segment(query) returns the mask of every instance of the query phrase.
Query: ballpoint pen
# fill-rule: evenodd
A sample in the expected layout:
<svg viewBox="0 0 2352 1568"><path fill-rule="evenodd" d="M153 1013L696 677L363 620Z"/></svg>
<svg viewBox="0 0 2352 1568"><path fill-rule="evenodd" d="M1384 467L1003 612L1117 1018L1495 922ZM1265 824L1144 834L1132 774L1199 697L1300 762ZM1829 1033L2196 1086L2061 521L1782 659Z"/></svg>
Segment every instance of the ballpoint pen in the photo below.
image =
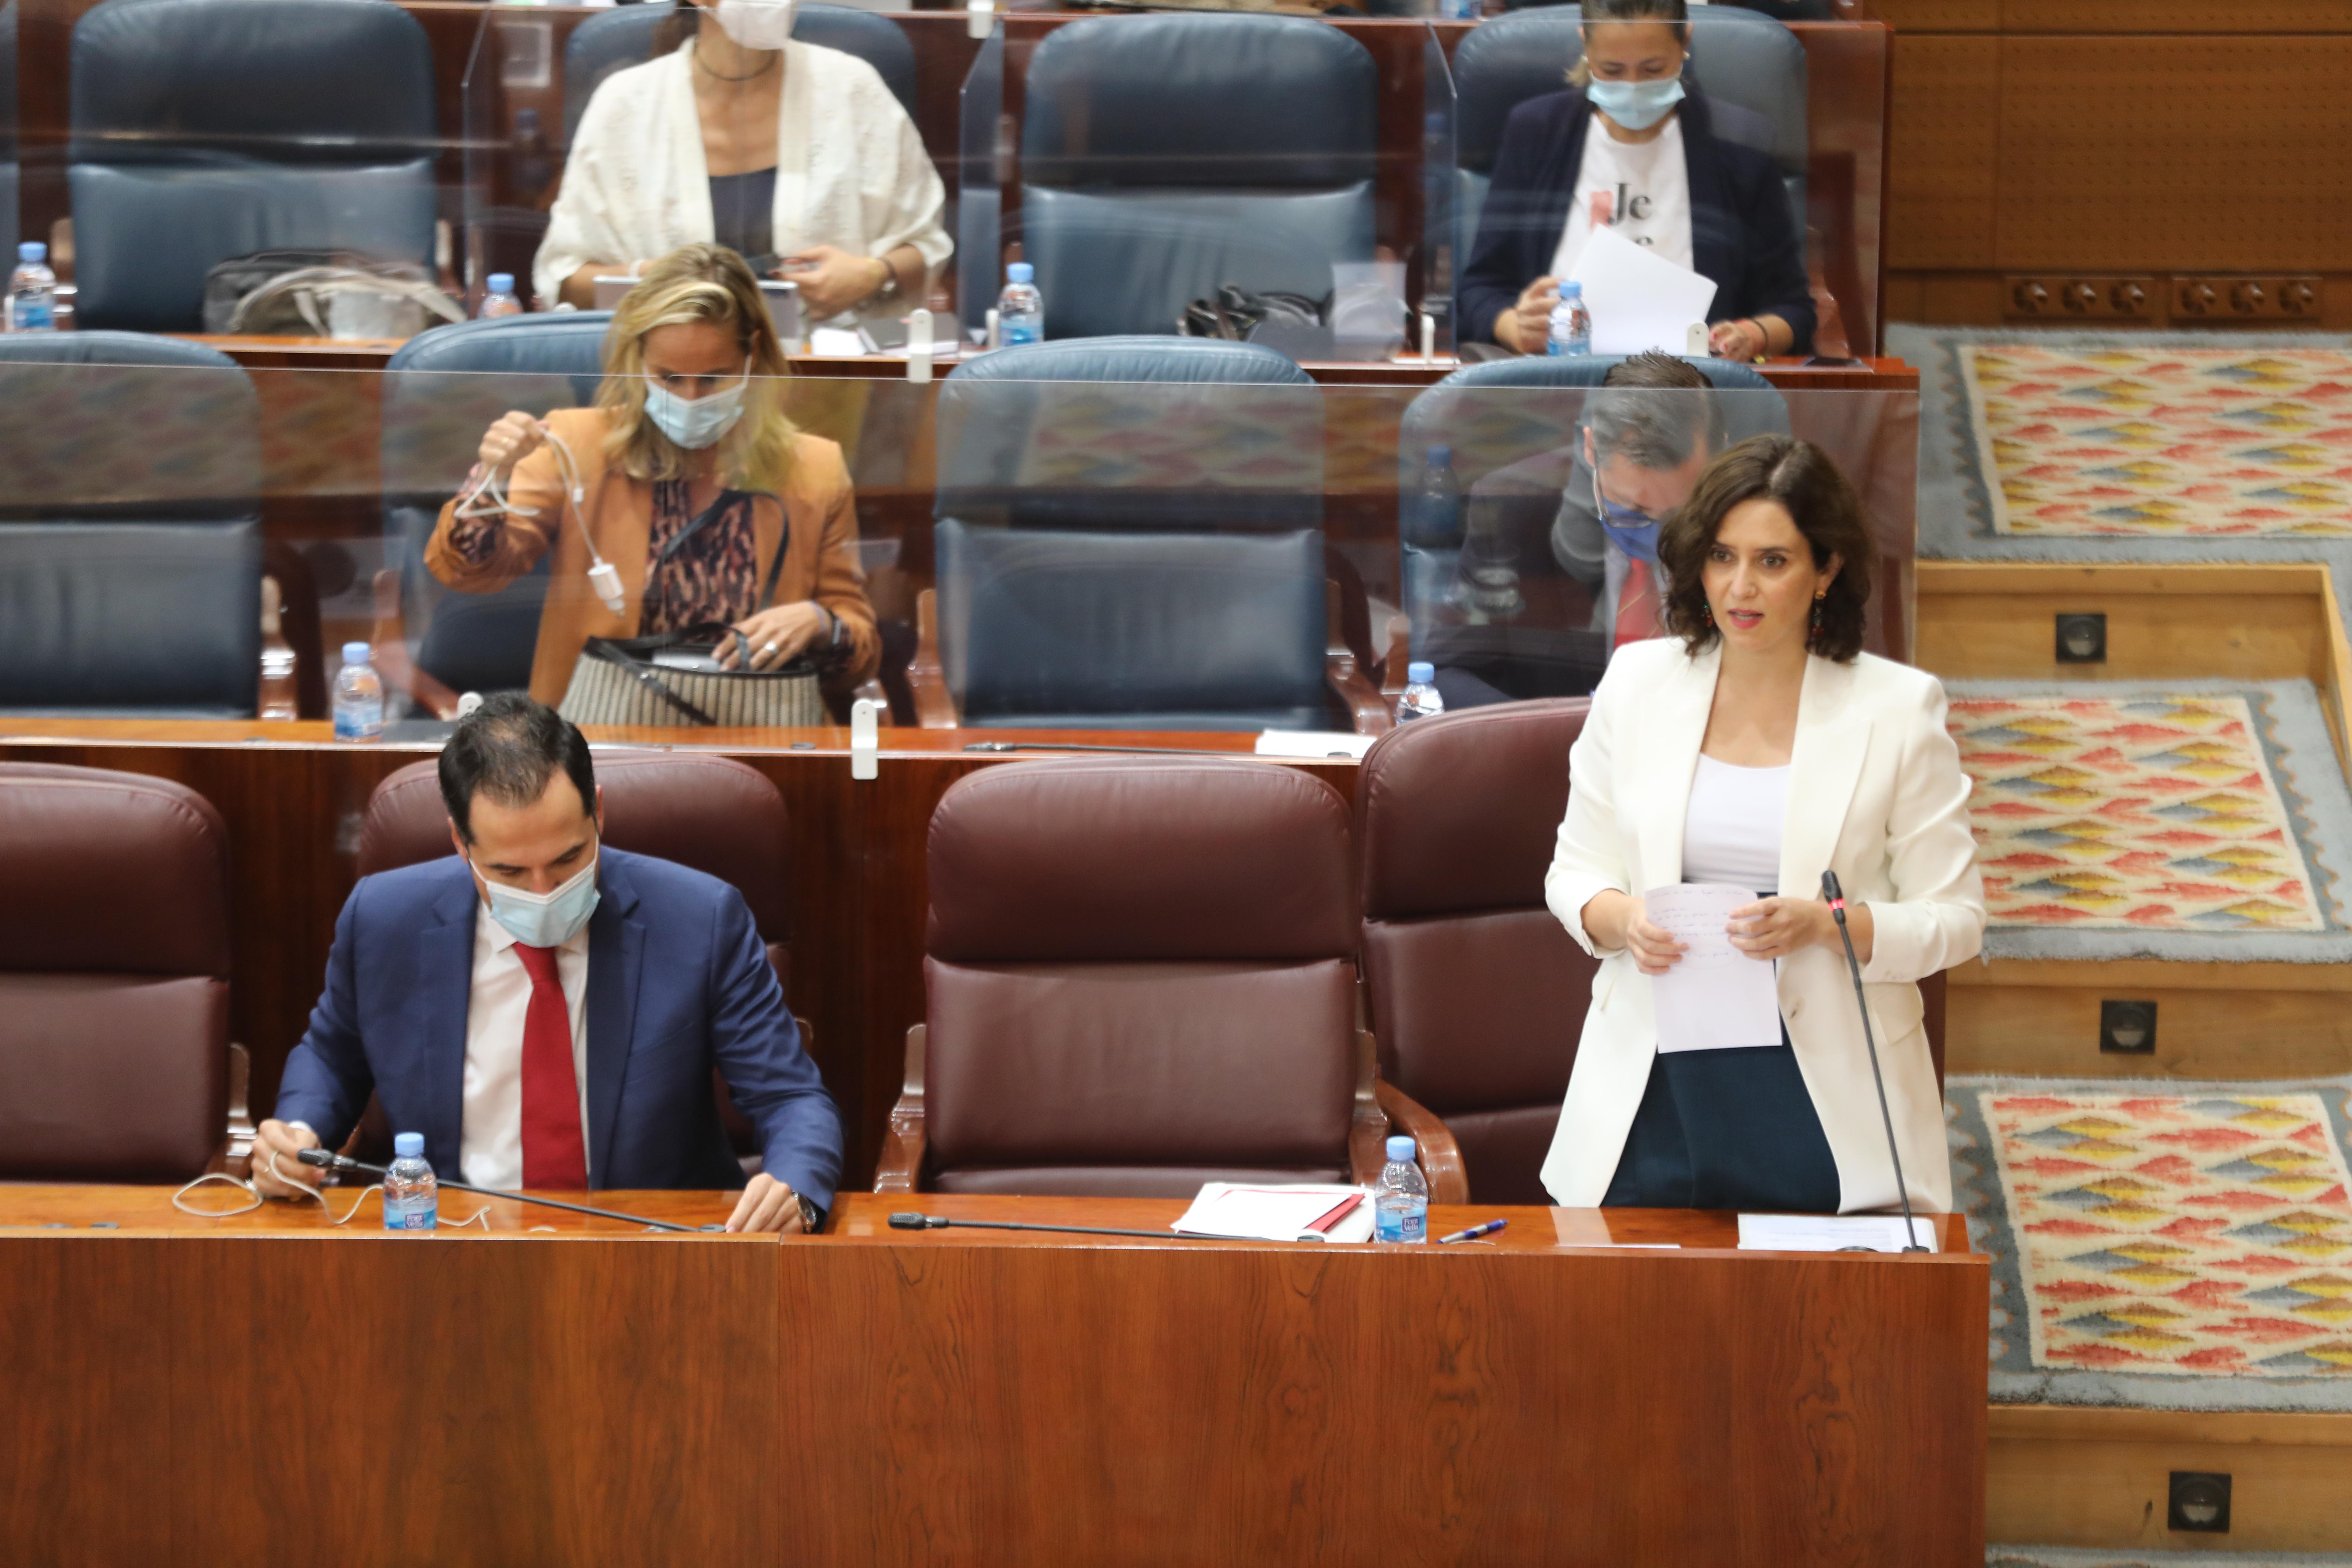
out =
<svg viewBox="0 0 2352 1568"><path fill-rule="evenodd" d="M1505 1228L1508 1222L1505 1219L1498 1218L1438 1238L1440 1244L1462 1242L1479 1238L1499 1232Z"/></svg>

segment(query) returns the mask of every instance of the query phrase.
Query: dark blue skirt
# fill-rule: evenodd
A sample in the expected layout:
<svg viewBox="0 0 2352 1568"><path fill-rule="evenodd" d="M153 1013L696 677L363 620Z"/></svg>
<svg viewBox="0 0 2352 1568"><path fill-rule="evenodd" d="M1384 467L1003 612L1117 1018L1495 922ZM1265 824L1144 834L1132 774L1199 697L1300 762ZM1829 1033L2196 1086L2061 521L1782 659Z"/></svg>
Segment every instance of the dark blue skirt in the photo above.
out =
<svg viewBox="0 0 2352 1568"><path fill-rule="evenodd" d="M1783 1026L1780 1046L1657 1054L1643 1100L1602 1205L1832 1214L1839 1209L1841 1188L1833 1158Z"/></svg>

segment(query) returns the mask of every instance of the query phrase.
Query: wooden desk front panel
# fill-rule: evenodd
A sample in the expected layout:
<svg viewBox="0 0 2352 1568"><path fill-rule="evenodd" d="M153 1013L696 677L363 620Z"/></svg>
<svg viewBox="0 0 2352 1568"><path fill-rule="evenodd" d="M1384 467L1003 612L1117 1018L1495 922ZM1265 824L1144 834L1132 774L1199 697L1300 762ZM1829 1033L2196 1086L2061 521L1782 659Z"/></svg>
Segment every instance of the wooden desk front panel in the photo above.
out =
<svg viewBox="0 0 2352 1568"><path fill-rule="evenodd" d="M1985 1260L1767 1257L1715 1251L1566 1252L1552 1243L1554 1211L1511 1209L1513 1246L1400 1252L880 1231L879 1215L908 1199L845 1201L835 1228L872 1237L861 1244L785 1249L781 1300L788 1330L828 1349L782 1387L784 1427L803 1430L861 1401L868 1419L837 1426L811 1478L822 1505L784 1520L787 1561L875 1563L1489 1562L1612 1564L1981 1564ZM1093 1203L1057 1218L1164 1226L1181 1205ZM1044 1217L1045 1204L924 1198L929 1211ZM1448 1226L1494 1213L1464 1209L1432 1216Z"/></svg>

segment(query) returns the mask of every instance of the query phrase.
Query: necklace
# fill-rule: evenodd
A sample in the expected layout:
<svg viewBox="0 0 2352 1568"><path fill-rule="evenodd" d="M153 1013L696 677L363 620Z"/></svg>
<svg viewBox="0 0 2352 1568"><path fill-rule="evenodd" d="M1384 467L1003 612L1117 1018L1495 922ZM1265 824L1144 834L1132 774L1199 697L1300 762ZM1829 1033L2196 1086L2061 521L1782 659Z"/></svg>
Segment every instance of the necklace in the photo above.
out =
<svg viewBox="0 0 2352 1568"><path fill-rule="evenodd" d="M716 71L702 59L698 44L692 51L695 65L715 80L732 83L750 81L765 74L781 58L782 51L774 51L752 72L739 76L730 76Z"/></svg>

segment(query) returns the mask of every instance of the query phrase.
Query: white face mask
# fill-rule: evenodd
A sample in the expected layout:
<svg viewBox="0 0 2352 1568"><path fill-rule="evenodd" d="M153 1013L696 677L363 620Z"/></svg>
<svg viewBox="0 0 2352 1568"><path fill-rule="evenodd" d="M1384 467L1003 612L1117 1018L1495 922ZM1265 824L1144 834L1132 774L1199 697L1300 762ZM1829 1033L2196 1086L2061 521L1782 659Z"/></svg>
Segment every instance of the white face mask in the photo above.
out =
<svg viewBox="0 0 2352 1568"><path fill-rule="evenodd" d="M492 918L520 943L535 947L560 947L588 923L602 895L595 884L596 862L593 858L588 866L549 893L535 894L482 878Z"/></svg>
<svg viewBox="0 0 2352 1568"><path fill-rule="evenodd" d="M738 46L749 49L767 51L782 49L792 37L798 0L719 0L710 13L721 30Z"/></svg>
<svg viewBox="0 0 2352 1568"><path fill-rule="evenodd" d="M747 356L743 381L699 398L685 399L659 385L648 373L646 376L646 413L671 442L686 449L699 450L714 445L740 419L751 363Z"/></svg>

